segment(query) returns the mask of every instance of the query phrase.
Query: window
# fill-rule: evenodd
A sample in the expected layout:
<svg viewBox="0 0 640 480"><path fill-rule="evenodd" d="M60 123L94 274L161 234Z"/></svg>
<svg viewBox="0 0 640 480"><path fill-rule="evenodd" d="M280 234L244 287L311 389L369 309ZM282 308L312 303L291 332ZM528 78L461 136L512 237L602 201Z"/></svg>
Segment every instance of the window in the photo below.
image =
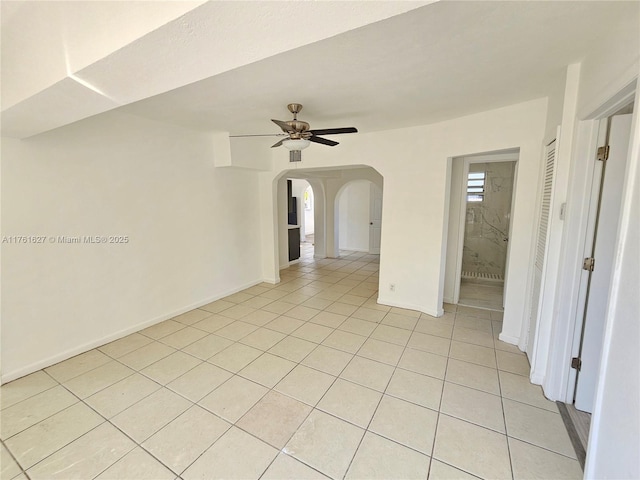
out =
<svg viewBox="0 0 640 480"><path fill-rule="evenodd" d="M467 202L482 202L484 198L485 176L485 172L471 172L468 174L467 187Z"/></svg>

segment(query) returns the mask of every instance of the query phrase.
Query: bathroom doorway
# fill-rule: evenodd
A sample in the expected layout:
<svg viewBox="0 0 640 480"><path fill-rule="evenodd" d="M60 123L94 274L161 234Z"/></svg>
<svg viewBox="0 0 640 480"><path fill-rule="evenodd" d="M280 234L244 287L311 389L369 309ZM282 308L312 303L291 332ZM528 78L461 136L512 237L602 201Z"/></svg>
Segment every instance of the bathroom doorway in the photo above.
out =
<svg viewBox="0 0 640 480"><path fill-rule="evenodd" d="M506 273L511 210L516 165L516 161L485 161L481 162L469 161L466 173L464 193L465 204L463 244L458 304L502 311L504 304L505 271Z"/></svg>

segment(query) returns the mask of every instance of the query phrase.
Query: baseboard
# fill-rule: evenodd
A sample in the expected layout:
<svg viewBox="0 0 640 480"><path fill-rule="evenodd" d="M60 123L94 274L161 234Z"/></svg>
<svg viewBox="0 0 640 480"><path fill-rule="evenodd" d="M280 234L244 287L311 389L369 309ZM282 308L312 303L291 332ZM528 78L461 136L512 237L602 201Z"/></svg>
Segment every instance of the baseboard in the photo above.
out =
<svg viewBox="0 0 640 480"><path fill-rule="evenodd" d="M109 343L176 316L246 289L263 282L262 278L260 279L232 289L223 293L215 295L168 313L143 322L95 340L67 350L63 352L33 363L5 374L3 373L0 378L0 384L4 384L40 370Z"/></svg>
<svg viewBox="0 0 640 480"><path fill-rule="evenodd" d="M359 252L369 253L369 249L368 248L366 249L351 247L345 247L341 246L340 245L339 250L345 250Z"/></svg>
<svg viewBox="0 0 640 480"><path fill-rule="evenodd" d="M431 316L438 317L443 316L444 312L442 308L435 310L419 305L393 301L395 300L390 300L384 297L378 297L377 302L378 304L401 308L417 311L424 313Z"/></svg>
<svg viewBox="0 0 640 480"><path fill-rule="evenodd" d="M531 372L530 379L531 383L538 385L542 385L542 384L544 380L544 375L538 374L534 372Z"/></svg>
<svg viewBox="0 0 640 480"><path fill-rule="evenodd" d="M276 277L278 278L263 278L263 282L266 283L272 284L276 284L280 283L281 280L280 277Z"/></svg>
<svg viewBox="0 0 640 480"><path fill-rule="evenodd" d="M518 343L520 339L517 337L506 335L502 333L500 333L498 337L503 342L518 346Z"/></svg>
<svg viewBox="0 0 640 480"><path fill-rule="evenodd" d="M453 304L455 303L453 298L451 297L447 297L443 298L443 300L444 303Z"/></svg>

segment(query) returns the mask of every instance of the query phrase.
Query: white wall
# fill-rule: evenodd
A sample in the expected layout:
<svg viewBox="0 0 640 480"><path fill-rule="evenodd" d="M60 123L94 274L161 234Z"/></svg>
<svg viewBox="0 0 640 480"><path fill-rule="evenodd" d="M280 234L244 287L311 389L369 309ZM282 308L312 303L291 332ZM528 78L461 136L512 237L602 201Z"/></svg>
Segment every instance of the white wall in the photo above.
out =
<svg viewBox="0 0 640 480"><path fill-rule="evenodd" d="M557 135L557 128L562 124L563 109L565 97L566 83L567 79L566 70L563 70L561 74L557 76L557 79L553 82L553 86L548 96L548 106L545 133L543 143L546 145L555 139Z"/></svg>
<svg viewBox="0 0 640 480"><path fill-rule="evenodd" d="M336 149L308 148L300 168L306 168L364 164L374 168L384 177L384 198L381 241L380 302L419 310L432 315L442 315L442 293L439 280L444 278L448 196L447 163L449 158L483 152L520 148L520 157L512 224L511 251L512 259L509 268L503 339L514 343L518 341L524 313L523 305L529 293L528 282L532 247L537 183L530 180L537 177L546 117L546 98L532 101L435 124L404 129L346 136ZM290 167L286 152L274 152L274 178ZM269 201L271 195L267 185L263 185L263 202ZM276 235L273 226L263 233L263 238ZM397 285L393 294L385 287L390 283ZM267 243L264 250L267 255L273 244Z"/></svg>
<svg viewBox="0 0 640 480"><path fill-rule="evenodd" d="M278 213L278 218L277 218L279 233L279 269L287 268L289 265L289 254L288 231L288 193L287 178L283 177L278 180L277 191Z"/></svg>
<svg viewBox="0 0 640 480"><path fill-rule="evenodd" d="M638 22L640 15L640 3L634 1L635 15L630 15L622 22L618 22L615 27L608 29L606 34L600 37L596 49L592 50L581 64L580 77L580 86L577 110L579 119L584 119L590 117L596 109L615 95L632 80L637 77L640 70L640 33L638 27Z"/></svg>
<svg viewBox="0 0 640 480"><path fill-rule="evenodd" d="M590 168L596 146L597 122L592 120L612 114L625 96L634 91L639 69L638 15L631 16L601 37L596 48L581 64L568 66L564 99L556 98L562 109L562 129L558 161L565 162L554 205L567 202L565 226L557 225L562 244L557 259L547 264L549 278L545 291L553 290L555 304L549 305L546 328L548 335L540 335L534 351L536 355L532 367L536 383L542 383L546 395L553 400L557 399L571 403L575 376L568 365L578 346L573 343L579 302L581 249L576 247L584 244L591 183ZM640 396L640 357L637 346L640 342L638 290L640 286L640 259L638 255L640 206L638 167L640 152L640 133L638 122L640 104L636 89L632 135L618 244L604 338L599 378L592 418L585 469L585 478L640 479L640 412L637 407ZM558 111L557 104L551 109Z"/></svg>
<svg viewBox="0 0 640 480"><path fill-rule="evenodd" d="M2 259L2 380L10 380L260 281L262 277L255 225L260 224L257 175L235 169L213 168L211 135L113 112L26 140L2 139L2 235L51 235L127 235L129 243L100 245L46 243L42 244L4 244Z"/></svg>
<svg viewBox="0 0 640 480"><path fill-rule="evenodd" d="M339 218L339 249L369 252L369 247L370 193L371 183L367 181L355 181L346 185L339 195L338 204Z"/></svg>
<svg viewBox="0 0 640 480"><path fill-rule="evenodd" d="M575 376L570 367L570 359L574 354L574 330L579 313L580 265L582 259L580 246L584 244L591 180L592 164L596 147L593 123L586 121L613 113L604 111L633 90L640 66L640 44L638 40L637 16L631 15L601 38L596 49L592 50L581 64L568 65L564 95L550 98L550 110L562 112L560 139L558 148L546 265L539 329L531 358L532 366L532 381L542 384L545 393L550 399L572 401ZM566 217L560 221L560 207L566 202ZM554 126L548 117L547 132L551 132ZM640 13L640 4L636 11Z"/></svg>

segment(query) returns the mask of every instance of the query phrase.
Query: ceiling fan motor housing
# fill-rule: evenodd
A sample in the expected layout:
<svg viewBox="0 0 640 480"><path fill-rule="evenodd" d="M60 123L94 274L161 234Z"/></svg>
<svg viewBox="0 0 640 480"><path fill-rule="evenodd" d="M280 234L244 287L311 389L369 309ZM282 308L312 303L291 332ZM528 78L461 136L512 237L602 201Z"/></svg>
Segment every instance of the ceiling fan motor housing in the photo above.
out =
<svg viewBox="0 0 640 480"><path fill-rule="evenodd" d="M304 134L309 130L310 126L307 122L295 119L293 120L285 122L291 127L292 131L289 132L292 138L303 138Z"/></svg>

